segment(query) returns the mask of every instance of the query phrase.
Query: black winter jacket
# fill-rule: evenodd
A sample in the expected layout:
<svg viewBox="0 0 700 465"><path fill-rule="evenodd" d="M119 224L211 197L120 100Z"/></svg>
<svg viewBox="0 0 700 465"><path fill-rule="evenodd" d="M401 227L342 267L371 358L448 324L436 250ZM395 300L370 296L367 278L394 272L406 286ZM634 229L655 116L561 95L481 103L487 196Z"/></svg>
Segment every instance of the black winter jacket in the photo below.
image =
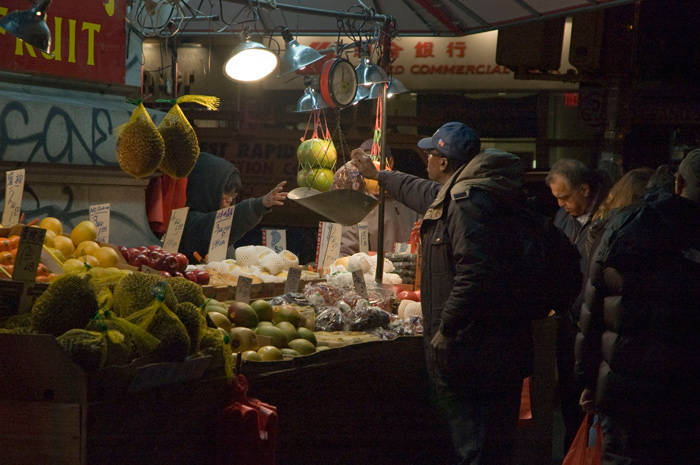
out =
<svg viewBox="0 0 700 465"><path fill-rule="evenodd" d="M187 200L186 205L189 209L179 249L183 253L193 262L193 255L196 251L203 257L207 254L216 217L216 213L220 208L220 204L225 184L231 173L237 169L233 164L224 159L205 152L201 152L194 168L188 177L187 186ZM234 258L234 243L241 238L261 221L262 215L272 210L265 208L262 202L262 198L252 198L243 200L235 206L228 246L227 258Z"/></svg>
<svg viewBox="0 0 700 465"><path fill-rule="evenodd" d="M443 186L436 182L397 172L381 171L378 180L393 197L415 211L425 214L421 229L422 250L421 283L422 308L424 320L424 341L429 354L429 343L439 328L448 336L457 336L452 350L454 354L451 377L454 382L487 382L495 380L519 380L529 375L532 368L532 336L530 320L523 318L509 288L512 284L513 265L522 250L518 245L519 228L512 212L514 203L524 208L524 198L520 189L523 181L523 167L518 157L495 149L487 149L462 168Z"/></svg>
<svg viewBox="0 0 700 465"><path fill-rule="evenodd" d="M581 314L581 331L576 341L577 375L585 387L595 391L598 408L607 415L631 418L655 418L659 426L700 421L700 299L700 205L670 193L656 192L646 196L639 207L630 206L618 213L609 223L591 262L590 277Z"/></svg>

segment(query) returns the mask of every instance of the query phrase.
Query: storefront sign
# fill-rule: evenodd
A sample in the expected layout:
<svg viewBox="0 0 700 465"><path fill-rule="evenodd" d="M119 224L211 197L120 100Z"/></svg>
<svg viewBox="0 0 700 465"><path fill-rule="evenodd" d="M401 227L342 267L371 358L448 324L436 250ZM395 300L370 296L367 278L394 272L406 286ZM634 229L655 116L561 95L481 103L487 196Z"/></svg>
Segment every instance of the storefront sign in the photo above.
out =
<svg viewBox="0 0 700 465"><path fill-rule="evenodd" d="M5 200L2 218L2 224L8 227L19 222L20 213L22 201L25 176L25 169L18 169L20 170L7 171L5 177Z"/></svg>
<svg viewBox="0 0 700 465"><path fill-rule="evenodd" d="M125 21L127 0L114 0L75 2L63 0L52 1L47 11L47 24L52 36L51 55L41 52L0 28L0 69L108 83L124 84L126 69L126 34ZM12 0L0 0L0 17L17 10L23 11L31 8L33 2Z"/></svg>

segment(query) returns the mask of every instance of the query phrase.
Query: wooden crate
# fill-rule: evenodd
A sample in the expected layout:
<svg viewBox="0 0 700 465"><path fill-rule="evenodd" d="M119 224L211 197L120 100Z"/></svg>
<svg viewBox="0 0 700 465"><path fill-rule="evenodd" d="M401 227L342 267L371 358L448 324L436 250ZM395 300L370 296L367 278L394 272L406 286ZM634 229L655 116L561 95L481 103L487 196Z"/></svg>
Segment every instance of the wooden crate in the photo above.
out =
<svg viewBox="0 0 700 465"><path fill-rule="evenodd" d="M216 464L217 415L228 402L228 382L222 375L202 378L212 360L210 354L193 357L182 363L150 363L146 360L138 360L126 367L115 367L87 374L63 352L53 337L48 335L0 334L0 455L2 462L14 465L35 464L70 465L179 464Z"/></svg>

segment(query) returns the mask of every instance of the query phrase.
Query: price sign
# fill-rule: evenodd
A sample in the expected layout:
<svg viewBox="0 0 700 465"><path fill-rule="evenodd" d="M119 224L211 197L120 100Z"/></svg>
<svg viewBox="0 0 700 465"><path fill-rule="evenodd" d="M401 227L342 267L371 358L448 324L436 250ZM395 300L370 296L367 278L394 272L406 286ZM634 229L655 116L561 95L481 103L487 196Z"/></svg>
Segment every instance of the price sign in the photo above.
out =
<svg viewBox="0 0 700 465"><path fill-rule="evenodd" d="M30 227L23 227L20 236L20 240L17 252L12 278L17 281L28 282L35 282L37 273L37 268L40 261L46 230L42 228Z"/></svg>
<svg viewBox="0 0 700 465"><path fill-rule="evenodd" d="M246 302L246 303L250 301L251 288L252 284L252 279L248 277L242 275L238 277L237 283L237 287L235 301Z"/></svg>
<svg viewBox="0 0 700 465"><path fill-rule="evenodd" d="M166 252L174 253L178 252L179 247L186 220L189 207L180 208L172 210L170 219L166 233L163 248Z"/></svg>
<svg viewBox="0 0 700 465"><path fill-rule="evenodd" d="M410 243L395 243L394 246L394 252L399 253L411 253L411 247Z"/></svg>
<svg viewBox="0 0 700 465"><path fill-rule="evenodd" d="M263 229L262 245L266 246L272 249L278 253L286 249L286 231L278 229Z"/></svg>
<svg viewBox="0 0 700 465"><path fill-rule="evenodd" d="M223 261L226 257L233 215L235 206L231 206L217 211L215 222L212 233L208 254L208 262L216 262Z"/></svg>
<svg viewBox="0 0 700 465"><path fill-rule="evenodd" d="M352 274L354 287L357 294L365 298L368 298L368 294L366 284L364 280L364 275L362 269L358 269L352 272Z"/></svg>
<svg viewBox="0 0 700 465"><path fill-rule="evenodd" d="M142 265L140 271L147 274L151 274L155 275L162 276L162 275L160 271L146 265Z"/></svg>
<svg viewBox="0 0 700 465"><path fill-rule="evenodd" d="M2 218L2 224L7 227L19 222L23 191L25 176L25 169L21 169L6 172L5 191L5 200Z"/></svg>
<svg viewBox="0 0 700 465"><path fill-rule="evenodd" d="M89 207L89 219L95 226L97 231L96 242L100 242L109 243L109 237L110 209L110 204L103 204L99 205L93 205Z"/></svg>
<svg viewBox="0 0 700 465"><path fill-rule="evenodd" d="M301 276L301 268L293 267L288 270L287 278L284 291L285 294L298 292Z"/></svg>
<svg viewBox="0 0 700 465"><path fill-rule="evenodd" d="M340 252L340 247L342 232L342 227L339 223L320 222L317 249L317 269L323 274L323 270L327 270L339 256Z"/></svg>
<svg viewBox="0 0 700 465"><path fill-rule="evenodd" d="M368 222L359 222L358 225L358 230L359 252L368 253L369 249L369 243Z"/></svg>

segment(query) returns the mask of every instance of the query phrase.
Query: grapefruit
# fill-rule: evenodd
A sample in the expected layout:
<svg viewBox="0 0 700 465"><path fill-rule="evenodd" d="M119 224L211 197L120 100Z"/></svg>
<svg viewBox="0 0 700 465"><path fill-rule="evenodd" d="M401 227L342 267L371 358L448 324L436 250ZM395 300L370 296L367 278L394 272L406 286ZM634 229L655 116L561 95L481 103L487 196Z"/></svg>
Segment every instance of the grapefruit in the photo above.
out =
<svg viewBox="0 0 700 465"><path fill-rule="evenodd" d="M77 246L81 243L85 241L95 241L97 234L97 230L94 224L87 220L81 222L76 226L75 226L71 232L71 239L73 243Z"/></svg>
<svg viewBox="0 0 700 465"><path fill-rule="evenodd" d="M65 236L61 235L54 236L54 248L60 251L63 256L67 258L73 256L75 249L75 247L71 239Z"/></svg>
<svg viewBox="0 0 700 465"><path fill-rule="evenodd" d="M75 258L82 258L83 254L89 255L93 255L94 252L100 248L100 245L96 242L92 240L88 240L79 243L75 249L74 254L73 254Z"/></svg>
<svg viewBox="0 0 700 465"><path fill-rule="evenodd" d="M119 262L119 257L118 252L114 249L110 247L100 247L91 253L91 255L98 259L99 266L104 268L115 267Z"/></svg>
<svg viewBox="0 0 700 465"><path fill-rule="evenodd" d="M44 240L44 245L51 248L55 248L55 237L57 237L55 232L47 229L46 232Z"/></svg>
<svg viewBox="0 0 700 465"><path fill-rule="evenodd" d="M62 235L63 229L61 221L54 217L44 217L40 222L38 226L47 230L48 231L52 231L58 236Z"/></svg>

